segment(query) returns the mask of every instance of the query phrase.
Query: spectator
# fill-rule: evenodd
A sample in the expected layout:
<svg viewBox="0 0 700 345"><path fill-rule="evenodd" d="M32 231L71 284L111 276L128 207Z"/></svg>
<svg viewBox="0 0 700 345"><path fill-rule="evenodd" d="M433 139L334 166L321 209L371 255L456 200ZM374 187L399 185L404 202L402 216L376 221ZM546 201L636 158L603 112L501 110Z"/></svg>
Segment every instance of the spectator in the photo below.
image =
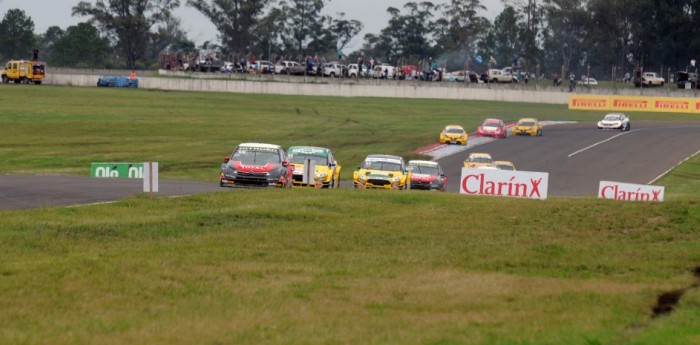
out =
<svg viewBox="0 0 700 345"><path fill-rule="evenodd" d="M573 92L575 88L575 81L576 81L574 73L571 73L570 75L570 79L569 92Z"/></svg>
<svg viewBox="0 0 700 345"><path fill-rule="evenodd" d="M39 57L39 50L38 48L34 48L33 51L33 61L38 61Z"/></svg>
<svg viewBox="0 0 700 345"><path fill-rule="evenodd" d="M527 86L529 79L529 73L525 72L523 74L524 81Z"/></svg>

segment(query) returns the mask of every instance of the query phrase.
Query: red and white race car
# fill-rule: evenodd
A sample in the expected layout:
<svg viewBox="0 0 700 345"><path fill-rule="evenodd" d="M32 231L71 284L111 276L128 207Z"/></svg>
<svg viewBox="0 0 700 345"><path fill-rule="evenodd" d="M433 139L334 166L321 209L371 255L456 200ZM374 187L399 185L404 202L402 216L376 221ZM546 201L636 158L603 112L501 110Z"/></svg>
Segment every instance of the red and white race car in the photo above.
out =
<svg viewBox="0 0 700 345"><path fill-rule="evenodd" d="M220 186L237 187L237 186L250 187L265 187L270 186L284 188L291 188L293 181L293 165L288 162L286 153L282 147L277 145L258 143L243 143L238 145L231 155L225 158L221 166L220 179Z"/></svg>
<svg viewBox="0 0 700 345"><path fill-rule="evenodd" d="M441 191L446 191L447 182L447 178L438 163L433 161L415 160L408 161L408 167L411 172L411 189Z"/></svg>
<svg viewBox="0 0 700 345"><path fill-rule="evenodd" d="M477 129L477 136L490 136L496 138L507 138L509 133L505 124L502 120L489 118L485 120Z"/></svg>

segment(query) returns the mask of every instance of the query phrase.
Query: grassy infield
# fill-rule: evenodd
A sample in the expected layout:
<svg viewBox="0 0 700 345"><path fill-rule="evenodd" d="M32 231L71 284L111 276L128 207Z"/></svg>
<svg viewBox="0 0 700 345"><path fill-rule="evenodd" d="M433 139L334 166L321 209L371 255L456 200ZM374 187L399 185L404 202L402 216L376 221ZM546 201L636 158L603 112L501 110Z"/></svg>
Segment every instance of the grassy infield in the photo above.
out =
<svg viewBox="0 0 700 345"><path fill-rule="evenodd" d="M174 344L366 344L687 344L700 342L700 289L688 289L673 314L652 319L651 310L661 292L688 287L695 281L688 270L700 265L700 208L699 199L698 156L660 182L667 185L667 202L656 204L609 202L588 198L553 198L543 201L466 197L460 195L346 190L239 190L174 199L134 197L112 205L0 212L0 344ZM599 113L567 111L564 106L454 101L322 98L90 89L0 85L0 173L87 174L90 161L160 161L162 177L216 180L218 162L240 141L264 141L283 145L308 144L332 147L344 167L344 179L367 153L393 153L410 157L411 150L432 142L445 123L457 123L473 129L482 117L499 116L511 120L529 114L545 119L593 121ZM697 119L697 116L634 114L634 119Z"/></svg>

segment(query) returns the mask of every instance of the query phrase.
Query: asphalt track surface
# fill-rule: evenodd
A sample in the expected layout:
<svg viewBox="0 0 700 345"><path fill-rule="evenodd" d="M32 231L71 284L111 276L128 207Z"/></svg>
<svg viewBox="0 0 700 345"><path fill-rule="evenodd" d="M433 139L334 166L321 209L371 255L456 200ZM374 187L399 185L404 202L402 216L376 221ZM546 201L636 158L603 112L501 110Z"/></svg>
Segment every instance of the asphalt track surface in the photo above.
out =
<svg viewBox="0 0 700 345"><path fill-rule="evenodd" d="M631 121L631 131L626 132L596 129L596 123L575 123L544 126L542 137L517 136L501 139L454 154L437 160L448 178L448 191L459 192L459 187L463 162L471 152L483 152L491 154L493 159L512 161L519 171L549 172L549 186L548 195L553 196L575 196L596 195L600 181L611 181L628 183L649 184L682 161L700 151L700 122L683 122Z"/></svg>
<svg viewBox="0 0 700 345"><path fill-rule="evenodd" d="M596 195L600 180L630 183L649 184L682 161L700 151L700 122L649 122L632 122L632 130L628 132L597 130L595 123L580 123L545 126L542 137L517 136L493 141L437 160L448 177L448 192L458 192L463 162L471 152L489 152L495 160L511 160L519 171L549 172L549 196L568 196ZM0 210L7 210L54 206L81 205L114 201L142 193L142 180L92 178L81 176L52 176L0 175ZM159 179L159 196L173 196L222 191L217 183ZM351 186L350 181L343 181L343 188Z"/></svg>

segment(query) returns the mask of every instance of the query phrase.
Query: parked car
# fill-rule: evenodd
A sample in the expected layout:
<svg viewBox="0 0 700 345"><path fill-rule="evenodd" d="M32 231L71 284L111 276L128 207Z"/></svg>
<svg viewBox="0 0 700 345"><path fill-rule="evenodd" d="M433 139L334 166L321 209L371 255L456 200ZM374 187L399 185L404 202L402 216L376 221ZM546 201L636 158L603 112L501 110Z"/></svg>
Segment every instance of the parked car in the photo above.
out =
<svg viewBox="0 0 700 345"><path fill-rule="evenodd" d="M521 118L517 123L512 129L512 134L519 135L542 136L542 124L535 118Z"/></svg>
<svg viewBox="0 0 700 345"><path fill-rule="evenodd" d="M467 145L468 135L462 126L456 125L447 125L440 134L439 139L440 144L456 144Z"/></svg>
<svg viewBox="0 0 700 345"><path fill-rule="evenodd" d="M587 77L587 78L579 80L578 83L579 85L588 86L597 86L598 84L598 83L596 79L591 77Z"/></svg>
<svg viewBox="0 0 700 345"><path fill-rule="evenodd" d="M275 66L275 74L296 75L305 75L305 66L297 62L293 61L285 61L287 60L278 62Z"/></svg>
<svg viewBox="0 0 700 345"><path fill-rule="evenodd" d="M665 83L665 79L661 77L660 77L654 72L644 72L642 75L641 82L643 86L663 86Z"/></svg>
<svg viewBox="0 0 700 345"><path fill-rule="evenodd" d="M404 190L410 188L411 174L402 157L389 155L380 155L374 154L366 157L362 164L353 174L353 184L355 188L376 189L397 189Z"/></svg>
<svg viewBox="0 0 700 345"><path fill-rule="evenodd" d="M202 72L220 72L223 65L222 61L218 60L206 60L202 63L200 63L196 66L196 70Z"/></svg>
<svg viewBox="0 0 700 345"><path fill-rule="evenodd" d="M505 124L502 120L489 118L484 121L477 129L477 136L491 136L495 138L507 138L508 134L507 128Z"/></svg>
<svg viewBox="0 0 700 345"><path fill-rule="evenodd" d="M399 80L400 79L407 80L415 80L420 79L421 73L416 65L404 65L399 68L398 75Z"/></svg>
<svg viewBox="0 0 700 345"><path fill-rule="evenodd" d="M373 68L372 75L373 78L382 79L395 79L396 77L396 67L392 66L388 64L383 64L376 66Z"/></svg>
<svg viewBox="0 0 700 345"><path fill-rule="evenodd" d="M447 179L439 164L433 161L417 160L412 160L408 162L408 168L411 172L410 188L419 190L446 191Z"/></svg>
<svg viewBox="0 0 700 345"><path fill-rule="evenodd" d="M288 162L286 152L278 145L259 143L240 143L233 151L230 156L225 157L224 161L221 166L220 177L220 187L270 187L291 188L292 184L293 165Z"/></svg>
<svg viewBox="0 0 700 345"><path fill-rule="evenodd" d="M622 131L630 131L631 127L630 120L626 114L622 113L607 113L602 120L597 123L598 129L618 129Z"/></svg>
<svg viewBox="0 0 700 345"><path fill-rule="evenodd" d="M685 88L687 87L692 89L696 87L697 74L693 72L679 71L674 74L674 80L678 88Z"/></svg>
<svg viewBox="0 0 700 345"><path fill-rule="evenodd" d="M274 74L276 69L274 64L272 62L264 60L260 60L262 61L257 61L248 65L249 72L253 73L268 74Z"/></svg>
<svg viewBox="0 0 700 345"><path fill-rule="evenodd" d="M358 64L349 64L348 67L348 76L351 77L365 77L366 73L366 70L364 64L362 70L358 71Z"/></svg>
<svg viewBox="0 0 700 345"><path fill-rule="evenodd" d="M464 167L470 168L493 167L493 160L490 154L486 153L471 153L468 157L464 162Z"/></svg>
<svg viewBox="0 0 700 345"><path fill-rule="evenodd" d="M518 82L510 72L504 72L503 70L495 69L489 69L487 73L486 81L493 83L509 83Z"/></svg>
<svg viewBox="0 0 700 345"><path fill-rule="evenodd" d="M330 149L310 146L292 146L287 151L289 161L294 165L293 178L293 186L303 186L321 188L339 188L340 184L340 174L341 168ZM305 184L303 179L304 171L307 160L313 161L315 165L313 180L309 183Z"/></svg>
<svg viewBox="0 0 700 345"><path fill-rule="evenodd" d="M338 62L331 62L323 65L323 76L330 77L339 77L343 76L343 70L347 68L345 65L341 64Z"/></svg>

